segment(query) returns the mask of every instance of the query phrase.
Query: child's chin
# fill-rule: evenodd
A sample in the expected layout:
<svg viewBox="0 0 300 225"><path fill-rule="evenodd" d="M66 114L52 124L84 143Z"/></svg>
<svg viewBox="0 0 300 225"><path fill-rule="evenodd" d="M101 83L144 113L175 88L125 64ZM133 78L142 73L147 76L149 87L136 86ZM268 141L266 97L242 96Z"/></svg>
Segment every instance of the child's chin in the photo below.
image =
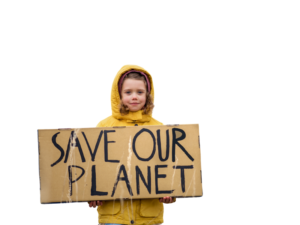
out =
<svg viewBox="0 0 300 225"><path fill-rule="evenodd" d="M135 112L141 110L140 108L130 108L132 109L129 108L130 111Z"/></svg>

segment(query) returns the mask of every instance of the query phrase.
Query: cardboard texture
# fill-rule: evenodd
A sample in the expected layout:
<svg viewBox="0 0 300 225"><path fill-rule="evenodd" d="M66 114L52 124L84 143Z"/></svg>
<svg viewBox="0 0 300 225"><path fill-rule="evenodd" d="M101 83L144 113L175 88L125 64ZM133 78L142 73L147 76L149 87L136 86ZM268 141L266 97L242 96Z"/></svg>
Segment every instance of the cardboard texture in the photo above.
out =
<svg viewBox="0 0 300 225"><path fill-rule="evenodd" d="M40 177L40 185L41 203L70 202L98 200L128 199L157 198L166 196L183 197L193 197L202 196L202 182L201 173L199 125L164 125L158 126L108 127L100 128L62 129L38 130Z"/></svg>

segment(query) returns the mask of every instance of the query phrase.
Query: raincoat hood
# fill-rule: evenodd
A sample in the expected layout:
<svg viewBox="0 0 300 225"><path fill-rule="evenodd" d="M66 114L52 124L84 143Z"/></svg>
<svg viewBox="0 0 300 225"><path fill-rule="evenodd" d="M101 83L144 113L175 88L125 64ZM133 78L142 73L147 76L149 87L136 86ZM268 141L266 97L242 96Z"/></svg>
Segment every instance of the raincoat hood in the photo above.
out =
<svg viewBox="0 0 300 225"><path fill-rule="evenodd" d="M140 110L135 112L131 112L131 111L126 115L121 115L119 108L120 101L121 101L119 92L118 87L118 83L122 75L123 74L128 71L133 70L137 70L142 72L146 74L149 80L150 85L151 89L150 93L153 98L153 102L154 100L154 90L152 78L150 74L144 69L143 68L136 65L124 65L118 72L113 82L111 93L111 101L112 115L115 119L122 120L127 120L127 122L137 121L142 122L147 122L151 120L152 116L143 114L143 110Z"/></svg>

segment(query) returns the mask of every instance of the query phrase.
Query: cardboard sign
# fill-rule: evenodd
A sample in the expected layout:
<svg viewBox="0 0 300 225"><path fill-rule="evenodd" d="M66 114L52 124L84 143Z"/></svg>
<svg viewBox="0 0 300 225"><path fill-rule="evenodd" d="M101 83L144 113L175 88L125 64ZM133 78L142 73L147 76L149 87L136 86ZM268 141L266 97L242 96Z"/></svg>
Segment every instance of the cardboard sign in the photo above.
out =
<svg viewBox="0 0 300 225"><path fill-rule="evenodd" d="M125 199L157 198L166 196L183 197L193 197L202 196L202 185L200 155L200 148L199 129L198 125L177 125L167 126L144 126L65 129L38 130L40 178L41 203L68 202L99 200Z"/></svg>

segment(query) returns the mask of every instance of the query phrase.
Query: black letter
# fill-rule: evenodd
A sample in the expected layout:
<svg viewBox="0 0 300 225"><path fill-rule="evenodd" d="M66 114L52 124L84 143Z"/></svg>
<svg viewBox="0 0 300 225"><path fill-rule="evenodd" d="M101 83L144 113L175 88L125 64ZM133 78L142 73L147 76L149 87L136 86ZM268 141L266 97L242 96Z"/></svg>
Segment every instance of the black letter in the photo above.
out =
<svg viewBox="0 0 300 225"><path fill-rule="evenodd" d="M134 136L132 146L133 151L138 159L142 161L148 161L152 159L155 153L156 147L155 148L156 144L155 138L153 134L149 129L144 128L141 130ZM151 136L153 140L153 149L152 154L148 157L150 158L143 159L145 158L142 158L138 155L136 151L135 144L137 137L143 132L148 132Z"/></svg>
<svg viewBox="0 0 300 225"><path fill-rule="evenodd" d="M104 131L101 131L98 137L95 147L94 152L92 152L92 151L89 144L84 132L82 132L83 135L87 144L88 148L90 152L92 161L94 161L96 153L98 149L99 143L100 143L103 132Z"/></svg>
<svg viewBox="0 0 300 225"><path fill-rule="evenodd" d="M115 141L108 141L107 138L107 133L111 132L115 132L115 130L105 130L104 133L104 146L105 162L119 163L121 161L117 160L109 160L108 157L108 143L115 143Z"/></svg>
<svg viewBox="0 0 300 225"><path fill-rule="evenodd" d="M111 197L113 197L118 184L119 180L122 180L126 182L127 188L130 195L133 196L132 190L129 182L127 174L125 168L126 167L122 164L120 167L116 181L114 185ZM123 171L124 177L120 178L121 171Z"/></svg>
<svg viewBox="0 0 300 225"><path fill-rule="evenodd" d="M165 168L168 166L166 165L156 165L155 168L155 175L156 185L155 183L156 189L156 194L169 194L173 193L174 190L165 190L159 191L158 188L158 178L165 178L166 176L166 174L158 174L158 168Z"/></svg>
<svg viewBox="0 0 300 225"><path fill-rule="evenodd" d="M157 130L157 139L158 147L159 159L162 161L166 161L169 157L169 130L166 130L166 155L165 159L163 159L162 154L161 146L160 135L160 130Z"/></svg>
<svg viewBox="0 0 300 225"><path fill-rule="evenodd" d="M147 167L148 171L147 175L148 185L147 184L143 175L139 167L137 165L136 167L136 182L137 192L138 196L140 193L139 176L140 176L150 195L151 193L151 177L150 166Z"/></svg>
<svg viewBox="0 0 300 225"><path fill-rule="evenodd" d="M72 196L72 183L75 183L77 181L84 175L85 171L83 168L75 165L70 165L68 166L69 178L69 182L70 192L70 196ZM82 173L81 174L77 179L73 181L72 178L72 168L70 167L76 167L82 170Z"/></svg>
<svg viewBox="0 0 300 225"><path fill-rule="evenodd" d="M181 169L181 181L182 191L184 194L185 190L185 178L184 169L193 169L193 165L189 165L191 166L173 166L174 169Z"/></svg>
<svg viewBox="0 0 300 225"><path fill-rule="evenodd" d="M178 141L185 139L186 135L184 131L181 129L177 128L173 128L172 131L173 136L172 147L172 161L175 162L175 145L178 145L182 150L188 157L191 161L194 161L194 159L185 149ZM180 132L182 135L181 137L177 138L176 137L176 131Z"/></svg>
<svg viewBox="0 0 300 225"><path fill-rule="evenodd" d="M64 162L65 163L67 162L70 149L70 145L72 144L72 147L78 147L78 149L80 153L82 161L83 162L85 162L85 157L84 157L82 149L80 143L76 134L73 134L76 132L72 131L70 137L66 153L66 156ZM75 146L74 143L72 143L72 141L75 136Z"/></svg>
<svg viewBox="0 0 300 225"><path fill-rule="evenodd" d="M56 140L57 136L60 132L59 132L55 134L54 134L52 138L52 142L56 148L60 150L61 154L59 159L55 162L52 164L51 163L51 167L52 167L58 163L63 159L64 155L64 151L61 146L57 144Z"/></svg>
<svg viewBox="0 0 300 225"><path fill-rule="evenodd" d="M104 196L108 194L108 192L104 192L98 191L96 189L96 174L95 165L93 165L92 168L92 183L91 192L91 196L95 196L96 195L100 196Z"/></svg>

